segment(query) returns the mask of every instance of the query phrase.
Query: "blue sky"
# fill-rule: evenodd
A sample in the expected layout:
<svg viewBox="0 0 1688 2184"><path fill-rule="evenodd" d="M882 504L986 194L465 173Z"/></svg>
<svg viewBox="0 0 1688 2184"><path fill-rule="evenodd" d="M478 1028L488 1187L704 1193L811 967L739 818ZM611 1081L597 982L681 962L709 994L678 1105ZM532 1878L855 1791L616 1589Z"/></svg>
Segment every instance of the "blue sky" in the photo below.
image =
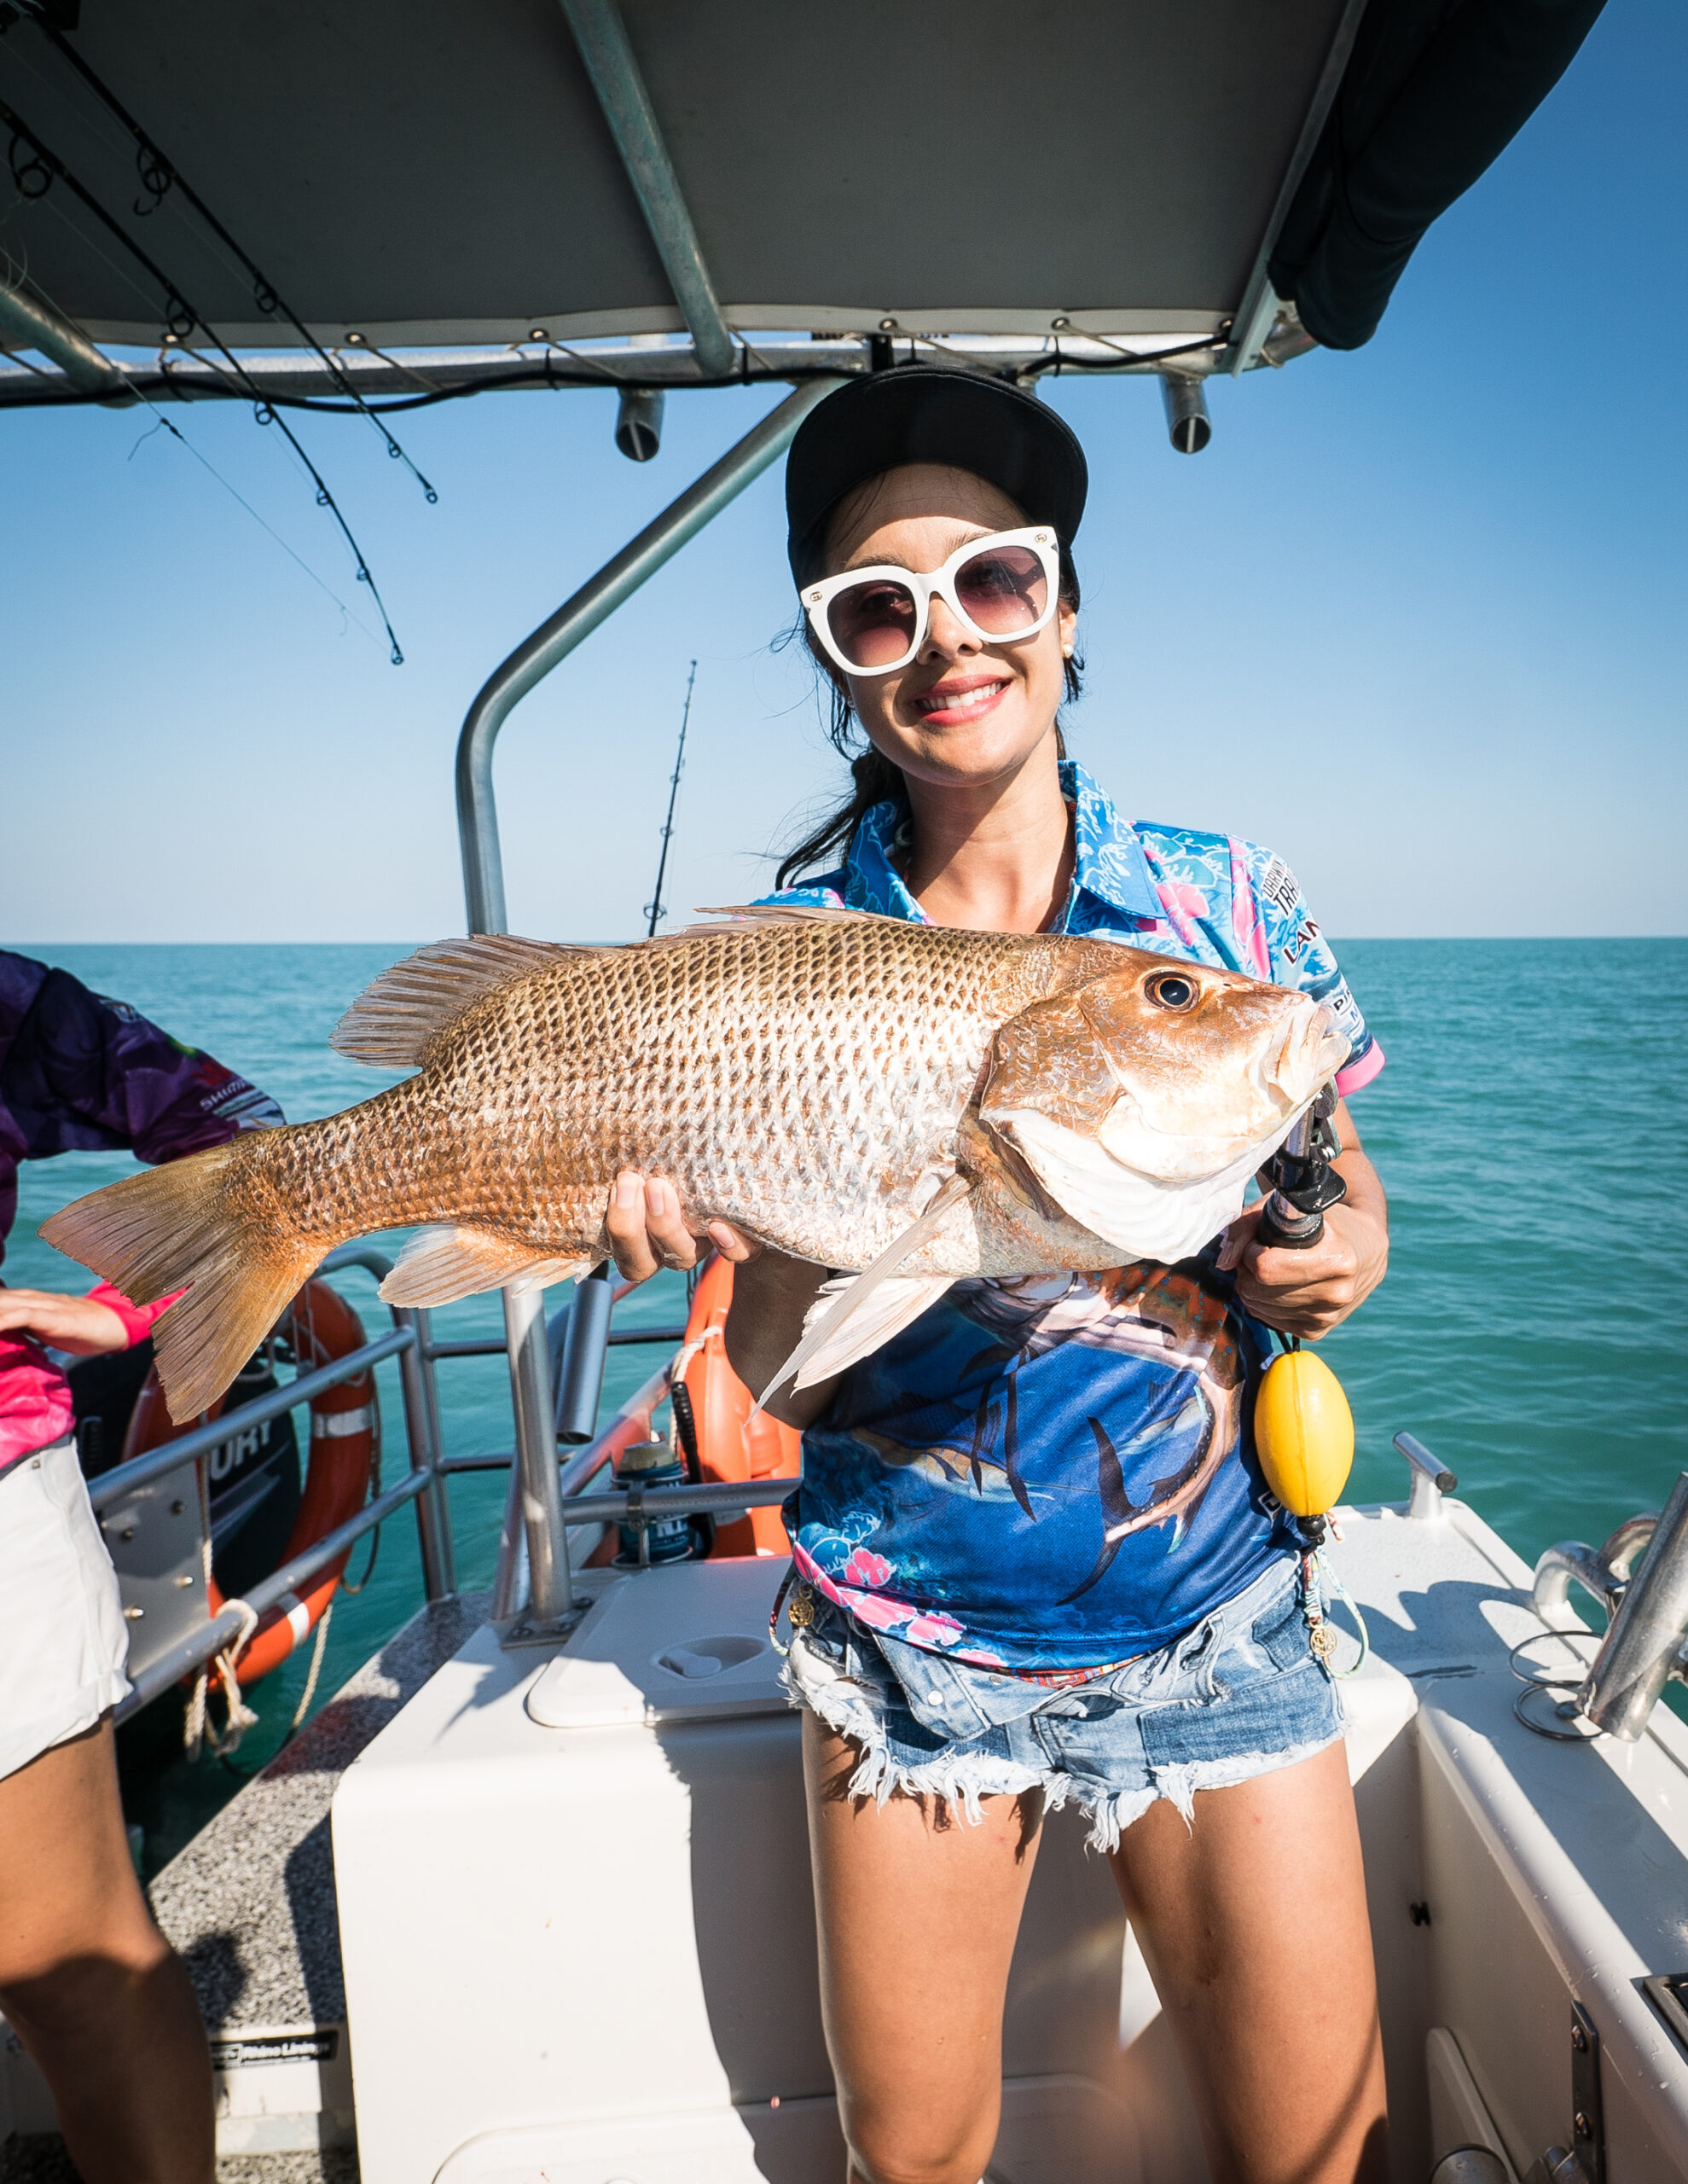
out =
<svg viewBox="0 0 1688 2184"><path fill-rule="evenodd" d="M1688 24L1675 0L1613 0L1569 75L1493 171L1430 233L1371 346L1215 386L1213 444L1195 459L1169 450L1153 383L1058 383L1048 392L1085 439L1094 482L1079 549L1089 684L1071 741L1129 815L1224 828L1270 842L1295 865L1329 930L1339 935L1639 934L1688 931L1688 860L1682 856L1688 669L1681 357L1688 351L1688 174L1679 153ZM362 538L409 657L402 670L146 412L4 415L7 839L0 870L0 931L12 941L426 939L463 929L450 777L456 727L482 678L513 645L778 397L751 391L671 398L662 455L641 468L613 451L610 397L525 394L455 404L406 418L400 436L441 491L432 509L363 424L308 418L299 427ZM769 645L792 616L774 472L513 715L497 761L511 921L518 931L612 938L642 929L688 660L700 664L668 898L676 909L741 900L769 884L765 855L838 781L800 656ZM274 435L236 407L170 413L190 441L340 599L371 619L341 547Z"/></svg>

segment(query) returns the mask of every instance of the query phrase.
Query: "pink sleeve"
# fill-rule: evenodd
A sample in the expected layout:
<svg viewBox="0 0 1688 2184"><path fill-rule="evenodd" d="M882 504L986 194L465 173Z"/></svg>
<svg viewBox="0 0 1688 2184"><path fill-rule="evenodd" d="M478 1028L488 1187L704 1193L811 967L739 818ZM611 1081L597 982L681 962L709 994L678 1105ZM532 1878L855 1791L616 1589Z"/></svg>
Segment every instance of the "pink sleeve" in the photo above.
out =
<svg viewBox="0 0 1688 2184"><path fill-rule="evenodd" d="M115 1313L125 1327L128 1346L131 1346L149 1334L156 1320L186 1292L177 1291L151 1304L137 1306L107 1281L101 1281L89 1292L87 1301L99 1303Z"/></svg>
<svg viewBox="0 0 1688 2184"><path fill-rule="evenodd" d="M1373 1038L1369 1038L1359 1058L1339 1072L1334 1081L1338 1095L1345 1098L1369 1083L1381 1072L1385 1062L1384 1052Z"/></svg>

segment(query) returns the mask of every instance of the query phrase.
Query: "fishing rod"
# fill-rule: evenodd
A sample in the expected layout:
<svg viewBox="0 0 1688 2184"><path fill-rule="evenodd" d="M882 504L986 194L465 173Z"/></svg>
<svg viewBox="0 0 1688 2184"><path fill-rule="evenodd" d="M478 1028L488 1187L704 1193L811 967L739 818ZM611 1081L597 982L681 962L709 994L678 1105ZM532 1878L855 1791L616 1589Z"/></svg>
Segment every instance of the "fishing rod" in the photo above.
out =
<svg viewBox="0 0 1688 2184"><path fill-rule="evenodd" d="M1259 1241L1273 1248L1308 1249L1323 1238L1325 1211L1346 1198L1346 1183L1331 1164L1342 1150L1331 1121L1338 1099L1333 1084L1326 1084L1299 1119L1268 1169L1274 1186L1266 1202L1257 1232Z"/></svg>
<svg viewBox="0 0 1688 2184"><path fill-rule="evenodd" d="M662 895L666 864L673 828L678 787L682 775L689 716L698 663L695 659L691 663L679 734L676 765L670 779L670 792L662 836L661 849L653 899L643 908L648 921L647 938L655 938L658 922L667 915Z"/></svg>

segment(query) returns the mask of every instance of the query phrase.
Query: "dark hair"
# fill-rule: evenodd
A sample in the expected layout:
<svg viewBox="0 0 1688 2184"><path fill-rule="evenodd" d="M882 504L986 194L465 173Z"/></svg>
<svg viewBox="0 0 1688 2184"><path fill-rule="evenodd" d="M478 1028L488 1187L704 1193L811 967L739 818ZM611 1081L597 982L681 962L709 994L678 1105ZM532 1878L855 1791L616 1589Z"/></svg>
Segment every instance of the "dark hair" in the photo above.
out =
<svg viewBox="0 0 1688 2184"><path fill-rule="evenodd" d="M860 749L847 685L829 659L818 649L806 617L800 610L798 621L780 642L783 644L801 640L827 680L826 694L831 705L827 734L834 748L849 761L853 786L851 794L782 857L775 875L775 891L785 889L849 848L863 818L873 804L888 800L908 801L902 770L870 742ZM1079 603L1078 578L1064 541L1061 549L1060 602L1076 613ZM1082 693L1082 658L1076 653L1064 661L1064 703L1076 703ZM1059 713L1056 722L1058 756L1067 757Z"/></svg>

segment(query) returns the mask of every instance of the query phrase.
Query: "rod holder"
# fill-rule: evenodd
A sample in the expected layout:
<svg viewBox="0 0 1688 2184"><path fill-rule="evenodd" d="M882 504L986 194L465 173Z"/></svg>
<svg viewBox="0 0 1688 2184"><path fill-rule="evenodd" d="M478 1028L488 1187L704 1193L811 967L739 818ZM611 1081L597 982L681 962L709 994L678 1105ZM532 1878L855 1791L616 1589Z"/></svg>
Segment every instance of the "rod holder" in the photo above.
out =
<svg viewBox="0 0 1688 2184"><path fill-rule="evenodd" d="M642 463L653 458L659 451L666 396L661 389L624 388L620 394L613 438L619 453L631 461Z"/></svg>
<svg viewBox="0 0 1688 2184"><path fill-rule="evenodd" d="M502 1298L514 1410L517 1473L519 1477L522 1522L527 1542L530 1577L530 1623L548 1633L560 1625L573 1611L572 1585L563 1523L555 1447L542 1290L505 1288Z"/></svg>
<svg viewBox="0 0 1688 2184"><path fill-rule="evenodd" d="M1653 1709L1672 1675L1684 1676L1681 1656L1688 1629L1688 1472L1680 1473L1662 1514L1656 1519L1639 1567L1626 1583L1604 1641L1576 1698L1579 1711L1593 1726L1621 1741L1637 1741L1644 1733ZM1627 1540L1626 1560L1639 1552L1642 1519L1635 1519L1613 1535L1613 1547Z"/></svg>
<svg viewBox="0 0 1688 2184"><path fill-rule="evenodd" d="M558 1442L583 1445L594 1438L602 1390L613 1295L611 1263L606 1261L577 1284L562 1330L555 1403L555 1433Z"/></svg>
<svg viewBox="0 0 1688 2184"><path fill-rule="evenodd" d="M1163 398L1170 440L1175 450L1194 455L1204 450L1211 439L1212 427L1200 379L1167 372L1160 375Z"/></svg>

